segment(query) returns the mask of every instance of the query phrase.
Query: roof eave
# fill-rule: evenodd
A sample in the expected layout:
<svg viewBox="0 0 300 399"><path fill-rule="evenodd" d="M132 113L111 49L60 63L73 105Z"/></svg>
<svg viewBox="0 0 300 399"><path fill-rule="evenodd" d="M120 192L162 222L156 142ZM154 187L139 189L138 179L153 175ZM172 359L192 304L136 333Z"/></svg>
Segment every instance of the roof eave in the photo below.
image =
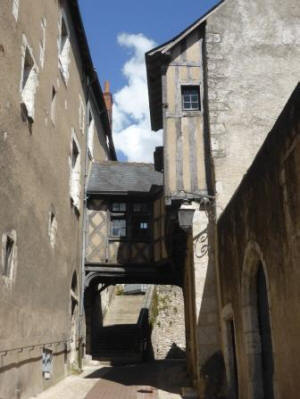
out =
<svg viewBox="0 0 300 399"><path fill-rule="evenodd" d="M90 52L86 34L80 12L79 6L77 0L71 0L68 2L70 9L70 13L74 23L74 29L77 36L80 53L83 60L83 67L85 72L89 78L91 83L91 87L94 93L94 96L100 111L100 117L103 124L105 135L109 137L110 146L109 150L111 159L116 160L117 158L112 137L111 127L103 94L101 86L96 72L93 63Z"/></svg>
<svg viewBox="0 0 300 399"><path fill-rule="evenodd" d="M220 0L218 4L217 4L209 10L196 21L180 33L170 40L148 51L145 55L148 86L148 92L150 112L151 127L153 131L157 131L163 128L163 113L162 90L162 68L169 56L169 53L172 48L201 25L206 22L207 18L227 0Z"/></svg>

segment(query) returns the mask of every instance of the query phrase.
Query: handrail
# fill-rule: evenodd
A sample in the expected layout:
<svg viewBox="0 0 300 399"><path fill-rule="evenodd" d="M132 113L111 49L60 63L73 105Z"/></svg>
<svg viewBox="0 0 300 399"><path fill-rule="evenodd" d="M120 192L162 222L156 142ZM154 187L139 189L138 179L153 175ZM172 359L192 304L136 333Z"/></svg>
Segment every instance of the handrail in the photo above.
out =
<svg viewBox="0 0 300 399"><path fill-rule="evenodd" d="M4 350L0 349L0 354L4 354L4 357L7 353L11 352L16 351L22 351L28 349L32 349L39 347L44 348L42 347L56 345L63 343L73 342L73 339L64 339L66 340L56 341L52 342L44 343L29 345L21 347L13 348Z"/></svg>

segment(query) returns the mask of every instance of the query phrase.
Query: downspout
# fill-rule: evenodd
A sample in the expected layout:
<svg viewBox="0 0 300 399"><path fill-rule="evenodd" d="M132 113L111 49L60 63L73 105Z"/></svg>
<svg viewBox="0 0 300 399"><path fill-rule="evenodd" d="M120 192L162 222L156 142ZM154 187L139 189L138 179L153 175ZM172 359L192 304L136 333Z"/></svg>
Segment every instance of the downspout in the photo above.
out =
<svg viewBox="0 0 300 399"><path fill-rule="evenodd" d="M82 240L81 273L81 286L80 305L79 328L79 355L78 353L79 368L82 369L82 362L84 355L84 338L83 334L84 314L84 302L85 280L85 269L86 247L87 221L87 193L88 171L88 115L89 109L90 87L91 83L89 78L87 75L87 98L85 110L85 155L84 178L84 188L83 207L82 230Z"/></svg>

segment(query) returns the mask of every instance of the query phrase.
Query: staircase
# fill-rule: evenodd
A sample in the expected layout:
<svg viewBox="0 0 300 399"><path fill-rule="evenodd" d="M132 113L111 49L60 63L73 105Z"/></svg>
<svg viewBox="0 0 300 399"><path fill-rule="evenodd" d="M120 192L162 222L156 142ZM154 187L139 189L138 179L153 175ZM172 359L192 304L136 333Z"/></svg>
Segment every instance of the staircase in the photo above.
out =
<svg viewBox="0 0 300 399"><path fill-rule="evenodd" d="M121 295L115 296L105 317L102 328L99 331L93 343L93 359L108 362L111 364L117 364L136 363L141 361L143 356L142 345L142 334L141 327L138 323L139 315L144 303L145 295Z"/></svg>

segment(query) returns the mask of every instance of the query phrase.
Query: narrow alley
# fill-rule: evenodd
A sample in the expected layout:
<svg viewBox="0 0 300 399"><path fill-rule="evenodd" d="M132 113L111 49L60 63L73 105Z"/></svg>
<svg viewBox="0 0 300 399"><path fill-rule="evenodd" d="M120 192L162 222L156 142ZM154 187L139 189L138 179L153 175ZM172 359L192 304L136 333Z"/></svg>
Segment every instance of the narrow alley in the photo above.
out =
<svg viewBox="0 0 300 399"><path fill-rule="evenodd" d="M300 0L207 0L173 1L0 0L0 399L299 399L300 385L300 90L299 74L300 48Z"/></svg>
<svg viewBox="0 0 300 399"><path fill-rule="evenodd" d="M182 398L182 387L188 386L189 384L184 361L180 360L165 360L163 361L156 361L140 364L134 364L123 366L86 366L82 375L72 375L48 390L33 398L40 399L148 399L177 399ZM184 398L197 398L187 389Z"/></svg>
<svg viewBox="0 0 300 399"><path fill-rule="evenodd" d="M98 328L96 341L93 346L93 356L85 361L82 375L72 375L35 398L40 399L109 399L113 398L132 399L171 399L182 398L181 394L185 391L185 398L193 398L192 391L186 388L191 385L188 376L185 359L154 360L148 355L149 359L145 359L146 353L139 344L139 330L144 327L139 325L139 321L149 301L149 296L154 290L150 287L145 288L145 292L141 291L141 285L125 285L125 290L137 290L134 294L124 294L122 285L116 288L117 295L113 295L108 308L102 320L102 326Z"/></svg>

